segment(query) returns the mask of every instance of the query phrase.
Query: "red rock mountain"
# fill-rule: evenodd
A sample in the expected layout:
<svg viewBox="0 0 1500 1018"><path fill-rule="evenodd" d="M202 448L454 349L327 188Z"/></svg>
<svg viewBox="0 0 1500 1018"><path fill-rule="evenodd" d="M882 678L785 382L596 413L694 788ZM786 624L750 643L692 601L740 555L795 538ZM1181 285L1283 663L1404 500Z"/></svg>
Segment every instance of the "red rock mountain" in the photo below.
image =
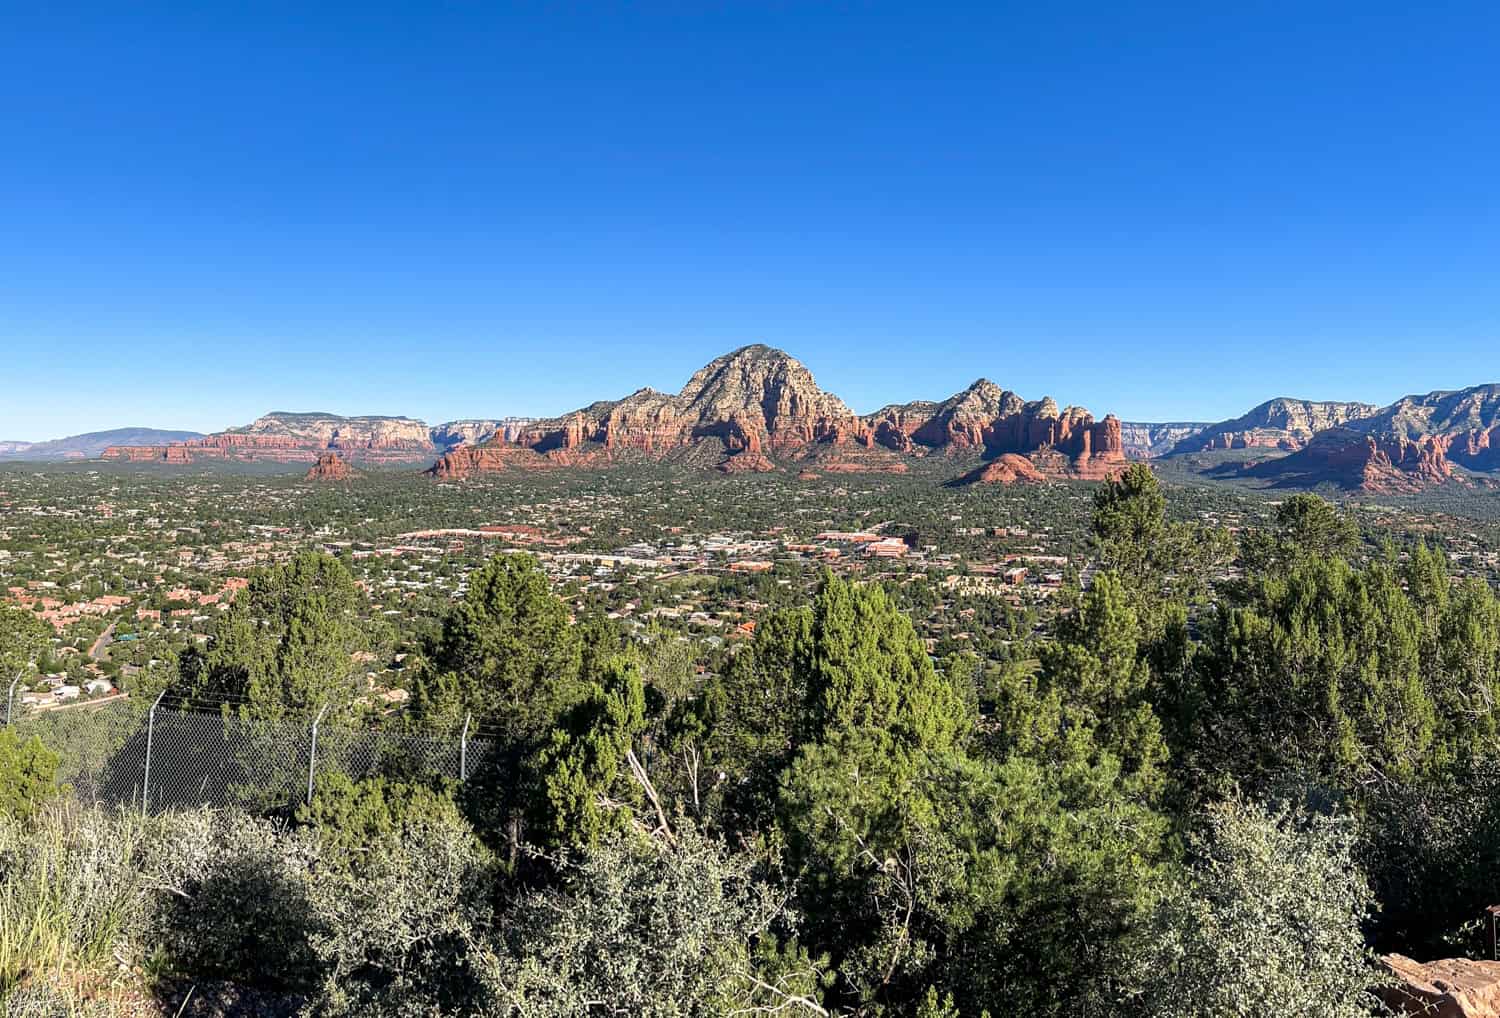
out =
<svg viewBox="0 0 1500 1018"><path fill-rule="evenodd" d="M1324 482L1375 493L1417 492L1455 477L1455 466L1468 471L1500 470L1500 385L1492 384L1455 391L1439 391L1420 396L1409 396L1371 415L1316 433L1305 446L1292 454L1249 466L1243 473L1287 486L1312 486Z"/></svg>
<svg viewBox="0 0 1500 1018"><path fill-rule="evenodd" d="M940 403L922 402L888 406L865 419L869 440L900 452L939 449L952 452L974 451L990 456L1047 454L1049 460L1060 454L1069 461L1061 468L1052 463L1053 471L1098 478L1118 469L1125 461L1121 424L1113 415L1097 423L1088 411L1075 407L1060 409L1050 397L1031 403L983 378L963 391Z"/></svg>
<svg viewBox="0 0 1500 1018"><path fill-rule="evenodd" d="M756 344L731 352L700 369L675 396L643 388L620 400L598 402L558 418L538 422L478 446L456 449L440 458L430 472L440 478L458 478L489 471L569 465L605 464L633 457L704 463L729 472L773 470L780 461L818 461L826 471L906 471L905 458L938 451L994 458L1009 454L1037 459L1030 468L1055 475L1101 477L1125 463L1119 421L1111 416L1097 423L1087 411L1071 407L1061 410L1050 398L1029 403L983 379L946 401L893 405L862 418L836 396L819 388L808 368L782 351Z"/></svg>
<svg viewBox="0 0 1500 1018"><path fill-rule="evenodd" d="M977 468L961 479L961 483L1004 484L1029 483L1041 483L1046 479L1030 460L1017 454L1007 453Z"/></svg>

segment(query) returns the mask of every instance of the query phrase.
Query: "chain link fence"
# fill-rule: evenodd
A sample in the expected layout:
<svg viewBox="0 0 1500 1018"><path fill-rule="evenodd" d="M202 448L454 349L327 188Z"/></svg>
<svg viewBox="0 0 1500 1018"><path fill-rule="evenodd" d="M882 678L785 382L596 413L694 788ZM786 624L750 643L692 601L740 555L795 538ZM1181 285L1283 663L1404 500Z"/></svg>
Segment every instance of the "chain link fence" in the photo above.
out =
<svg viewBox="0 0 1500 1018"><path fill-rule="evenodd" d="M231 708L208 709L159 701L151 705L130 697L105 703L39 711L19 710L9 720L9 728L24 739L34 735L60 758L58 777L83 801L127 805L150 812L205 805L266 810L288 807L308 800L319 774L339 773L358 779L383 775L410 779L464 781L497 756L495 740L463 732L449 737L398 730L355 728L320 717L314 721L258 719Z"/></svg>

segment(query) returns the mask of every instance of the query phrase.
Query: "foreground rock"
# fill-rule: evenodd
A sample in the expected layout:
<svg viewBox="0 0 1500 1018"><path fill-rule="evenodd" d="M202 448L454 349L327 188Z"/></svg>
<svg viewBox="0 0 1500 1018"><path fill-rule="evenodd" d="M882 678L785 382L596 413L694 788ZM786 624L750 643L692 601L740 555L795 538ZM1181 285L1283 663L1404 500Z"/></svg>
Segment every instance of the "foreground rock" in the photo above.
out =
<svg viewBox="0 0 1500 1018"><path fill-rule="evenodd" d="M1500 1018L1500 962L1463 959L1446 959L1423 964L1397 953L1381 957L1382 963L1394 977L1395 982L1381 991L1382 1000L1395 1014L1428 1018Z"/></svg>

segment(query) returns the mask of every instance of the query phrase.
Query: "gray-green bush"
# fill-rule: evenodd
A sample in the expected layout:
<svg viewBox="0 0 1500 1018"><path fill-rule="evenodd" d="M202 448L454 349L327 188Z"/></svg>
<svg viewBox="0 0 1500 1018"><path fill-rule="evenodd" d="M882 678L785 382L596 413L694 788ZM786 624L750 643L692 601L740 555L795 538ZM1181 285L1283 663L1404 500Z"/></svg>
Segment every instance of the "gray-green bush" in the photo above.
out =
<svg viewBox="0 0 1500 1018"><path fill-rule="evenodd" d="M1148 947L1135 981L1144 988L1145 1012L1153 1018L1249 1018L1270 1013L1341 1018L1362 1018L1371 1014L1376 973L1361 928L1374 899L1354 859L1355 830L1347 820L1230 801L1208 810L1206 829L1194 839L1195 862L1187 880L1172 885L1162 897L1145 932Z"/></svg>

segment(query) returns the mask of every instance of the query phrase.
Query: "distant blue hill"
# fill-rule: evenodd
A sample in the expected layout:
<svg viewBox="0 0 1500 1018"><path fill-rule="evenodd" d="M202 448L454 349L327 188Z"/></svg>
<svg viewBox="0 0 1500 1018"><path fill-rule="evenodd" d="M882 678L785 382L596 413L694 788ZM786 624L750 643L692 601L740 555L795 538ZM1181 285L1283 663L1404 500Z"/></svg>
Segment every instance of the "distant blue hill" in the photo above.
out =
<svg viewBox="0 0 1500 1018"><path fill-rule="evenodd" d="M116 445L160 445L202 437L198 432L144 428L121 428L105 431L89 433L37 443L13 442L0 442L0 460L18 460L37 461L97 458L106 448Z"/></svg>

